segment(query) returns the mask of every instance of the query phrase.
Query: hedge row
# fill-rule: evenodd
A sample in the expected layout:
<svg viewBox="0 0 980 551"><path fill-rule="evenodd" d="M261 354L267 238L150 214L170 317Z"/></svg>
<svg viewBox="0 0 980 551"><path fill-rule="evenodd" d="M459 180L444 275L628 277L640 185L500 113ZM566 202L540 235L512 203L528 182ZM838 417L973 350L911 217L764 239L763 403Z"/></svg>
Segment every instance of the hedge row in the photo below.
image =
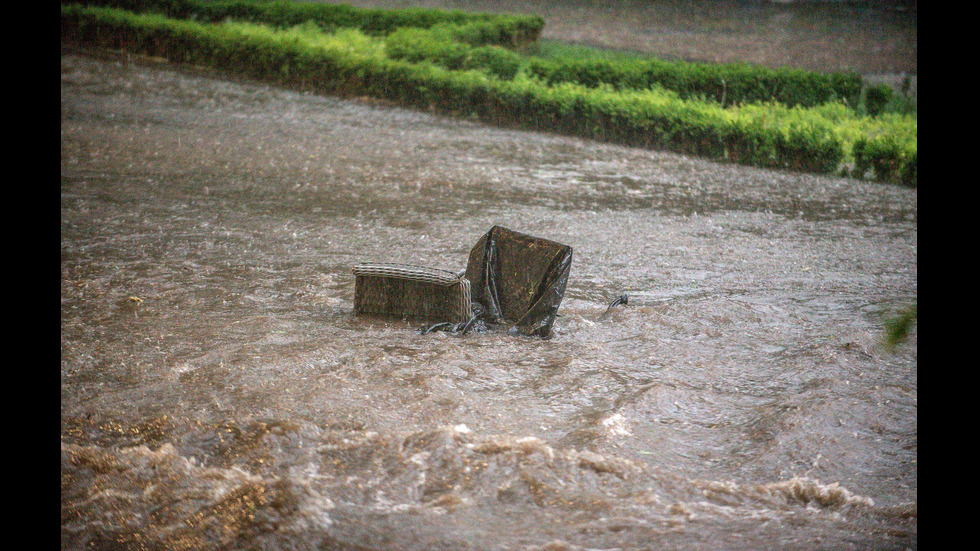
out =
<svg viewBox="0 0 980 551"><path fill-rule="evenodd" d="M634 146L664 149L757 166L784 167L820 173L835 173L845 158L845 150L850 148L830 122L818 117L800 117L776 124L758 116L746 116L711 103L689 101L662 90L612 91L608 86L592 88L568 82L551 87L537 79L520 76L509 81L478 71L451 70L428 63L414 63L401 59L390 59L380 47L365 53L344 45L323 41L313 44L298 37L297 32L283 32L252 25L208 25L198 22L98 8L62 6L62 39L209 66L254 78L344 96L369 96L387 99L401 105L475 117L488 123L559 132ZM872 155L875 147L863 146L862 154Z"/></svg>
<svg viewBox="0 0 980 551"><path fill-rule="evenodd" d="M424 28L442 28L455 40L478 46L492 44L513 47L519 47L536 41L544 25L543 17L535 15L473 13L434 9L412 8L390 10L353 7L349 5L280 0L63 0L62 4L78 4L122 9L137 13L160 13L174 18L195 20L206 23L218 23L229 19L244 22L260 23L282 28L311 23L328 32L343 28L355 28L372 35L383 36L405 27Z"/></svg>
<svg viewBox="0 0 980 551"><path fill-rule="evenodd" d="M842 100L855 107L862 92L862 79L857 73L837 73L827 74L789 68L777 69L738 63L720 64L673 62L655 59L629 60L597 59L575 60L556 60L533 58L527 69L549 83L571 82L592 86L608 83L619 89L641 89L659 85L679 93L682 98L705 98L716 101L724 105L765 101L776 101L791 106L809 107L836 100Z"/></svg>
<svg viewBox="0 0 980 551"><path fill-rule="evenodd" d="M821 121L820 128L830 127L844 146L844 157L846 165L841 168L853 177L893 182L915 187L917 178L917 119L915 115L889 113L874 117L856 115L854 110L839 102L832 102L811 108L789 107L775 102L736 105L728 109L736 119L747 125L775 126L787 129L807 129L813 121Z"/></svg>
<svg viewBox="0 0 980 551"><path fill-rule="evenodd" d="M414 63L426 61L451 70L477 69L504 79L513 79L522 65L522 57L511 50L495 45L475 47L453 39L446 33L440 33L436 30L406 27L389 34L385 40L387 53L390 58L403 60Z"/></svg>
<svg viewBox="0 0 980 551"><path fill-rule="evenodd" d="M910 187L917 187L917 146L912 146L892 135L882 135L874 137L863 136L854 141L853 148L854 168L852 172L856 177L863 177L870 169L872 177L878 180L894 182Z"/></svg>

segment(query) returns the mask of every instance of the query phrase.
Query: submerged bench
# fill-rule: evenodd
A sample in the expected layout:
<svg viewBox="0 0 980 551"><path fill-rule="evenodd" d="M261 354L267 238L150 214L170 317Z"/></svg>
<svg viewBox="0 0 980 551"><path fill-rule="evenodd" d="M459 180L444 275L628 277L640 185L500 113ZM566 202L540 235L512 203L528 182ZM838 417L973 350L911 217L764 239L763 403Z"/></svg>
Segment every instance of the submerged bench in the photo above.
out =
<svg viewBox="0 0 980 551"><path fill-rule="evenodd" d="M354 309L356 314L371 314L431 321L465 322L473 316L469 281L459 274L446 270L408 264L390 263L361 263L352 268L355 278L355 294Z"/></svg>
<svg viewBox="0 0 980 551"><path fill-rule="evenodd" d="M572 258L572 247L494 225L477 243L470 252L466 270L460 273L417 265L392 263L365 263L356 265L353 270L356 277L354 311L359 314L383 315L440 322L462 323L471 320L476 310L491 324L504 325L522 334L549 337L567 284Z"/></svg>

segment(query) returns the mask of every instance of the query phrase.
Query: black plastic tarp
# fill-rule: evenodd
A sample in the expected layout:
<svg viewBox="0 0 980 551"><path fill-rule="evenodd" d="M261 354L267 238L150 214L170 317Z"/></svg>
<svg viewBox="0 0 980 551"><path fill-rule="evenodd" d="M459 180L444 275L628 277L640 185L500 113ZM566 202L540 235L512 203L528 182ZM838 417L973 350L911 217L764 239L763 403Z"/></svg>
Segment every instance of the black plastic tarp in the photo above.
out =
<svg viewBox="0 0 980 551"><path fill-rule="evenodd" d="M472 300L483 306L489 319L494 323L511 325L512 329L529 336L549 337L567 285L572 259L572 247L521 233L499 226L495 226L479 240L470 253L465 276L471 284Z"/></svg>

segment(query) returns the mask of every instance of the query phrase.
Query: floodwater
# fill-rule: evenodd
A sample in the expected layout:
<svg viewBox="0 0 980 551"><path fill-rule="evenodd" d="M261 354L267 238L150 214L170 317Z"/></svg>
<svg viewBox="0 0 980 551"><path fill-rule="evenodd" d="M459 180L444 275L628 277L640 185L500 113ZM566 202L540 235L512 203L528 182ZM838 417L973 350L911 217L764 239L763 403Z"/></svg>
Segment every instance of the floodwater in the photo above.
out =
<svg viewBox="0 0 980 551"><path fill-rule="evenodd" d="M913 549L917 547L917 333L893 350L882 348L883 318L915 301L917 294L917 191L896 186L720 164L683 156L481 124L367 102L326 97L118 57L63 52L61 89L61 537L63 549L568 549ZM569 245L575 249L570 278L551 340L496 332L420 334L418 322L354 317L352 265L366 261L405 262L462 271L473 244L495 224ZM611 301L625 292L630 301L603 314Z"/></svg>

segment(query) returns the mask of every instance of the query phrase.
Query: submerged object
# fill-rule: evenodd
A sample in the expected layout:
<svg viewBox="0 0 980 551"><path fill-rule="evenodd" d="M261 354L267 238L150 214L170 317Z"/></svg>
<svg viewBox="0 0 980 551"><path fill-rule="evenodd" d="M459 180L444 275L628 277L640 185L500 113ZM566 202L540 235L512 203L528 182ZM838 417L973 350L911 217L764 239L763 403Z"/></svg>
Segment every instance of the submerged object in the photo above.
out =
<svg viewBox="0 0 980 551"><path fill-rule="evenodd" d="M622 294L611 302L608 306L606 310L600 315L598 319L600 320L604 319L615 306L622 305L627 305L629 301L629 296L626 294Z"/></svg>
<svg viewBox="0 0 980 551"><path fill-rule="evenodd" d="M572 248L567 245L517 232L500 226L494 226L479 240L470 253L465 276L471 284L472 300L482 304L491 323L512 325L512 329L522 334L549 337L567 285L572 259Z"/></svg>
<svg viewBox="0 0 980 551"><path fill-rule="evenodd" d="M436 324L423 330L423 334L438 330L448 330L465 333L479 320L494 325L508 325L511 331L530 336L549 337L567 284L572 258L572 247L494 225L471 250L465 272L457 273L446 270L406 264L384 263L366 263L356 265L353 270L356 277L354 309L357 314L383 315L425 320Z"/></svg>
<svg viewBox="0 0 980 551"><path fill-rule="evenodd" d="M473 317L469 281L459 274L446 270L408 264L388 263L362 263L352 268L355 276L355 292L354 311L358 314L369 314L445 322L465 322Z"/></svg>

